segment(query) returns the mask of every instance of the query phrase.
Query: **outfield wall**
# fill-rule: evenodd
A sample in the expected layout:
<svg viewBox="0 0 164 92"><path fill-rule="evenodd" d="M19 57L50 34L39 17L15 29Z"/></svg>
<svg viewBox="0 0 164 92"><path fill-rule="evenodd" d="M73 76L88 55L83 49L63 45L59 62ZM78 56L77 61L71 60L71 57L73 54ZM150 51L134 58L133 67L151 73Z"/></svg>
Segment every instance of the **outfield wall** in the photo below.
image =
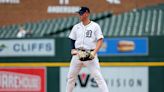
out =
<svg viewBox="0 0 164 92"><path fill-rule="evenodd" d="M68 38L38 38L32 39L1 39L0 44L0 63L0 92L24 92L22 91L29 92L64 92L65 90L66 77L68 72L69 64L69 60L71 59L70 50L70 43ZM164 58L163 60L164 54L163 43L164 37L146 37L144 44L140 44L142 47L146 42L148 46L143 47L141 52L139 48L139 50L135 50L131 52L122 52L124 53L117 52L120 56L114 55L116 56L110 56L111 52L105 49L109 45L104 45L101 51L106 51L102 53L109 54L109 56L100 56L100 64L102 68L102 73L106 81L111 92L164 92L164 87L163 89L164 81ZM98 92L98 88L96 82L91 76L89 72L85 68L79 73L78 77L75 90L82 92L89 90L93 92ZM133 41L138 47L138 38L133 39L134 37L124 37L120 39L128 40ZM112 48L116 48L117 45L112 44ZM117 41L112 41L115 43L119 41L117 37ZM141 55L133 55L133 54L139 53ZM148 54L142 54L146 52ZM131 53L132 55L126 55Z"/></svg>
<svg viewBox="0 0 164 92"><path fill-rule="evenodd" d="M28 39L0 39L1 43L0 44L1 48L0 55L0 62L48 62L69 62L71 58L70 49L71 49L70 40L67 38L32 38ZM163 62L164 60L164 46L163 42L164 38L161 36L157 37L129 37L115 38L117 37L106 38L107 41L104 42L100 52L99 54L100 62ZM132 41L135 45L135 49L131 51L127 52L119 52L117 49L117 44L118 42L123 40Z"/></svg>

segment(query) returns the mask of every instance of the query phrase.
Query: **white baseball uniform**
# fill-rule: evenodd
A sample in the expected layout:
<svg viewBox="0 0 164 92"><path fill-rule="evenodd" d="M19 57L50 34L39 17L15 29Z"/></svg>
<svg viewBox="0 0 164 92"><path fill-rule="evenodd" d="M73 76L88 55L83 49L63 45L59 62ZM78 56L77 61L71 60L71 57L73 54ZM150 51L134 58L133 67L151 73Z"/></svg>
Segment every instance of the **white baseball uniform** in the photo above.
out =
<svg viewBox="0 0 164 92"><path fill-rule="evenodd" d="M71 61L69 70L68 74L67 78L68 77L67 83L66 92L73 92L73 88L74 88L77 76L83 66L86 66L87 68L91 73L91 74L95 79L98 84L99 88L100 88L101 92L108 92L108 88L105 81L102 76L100 69L99 61L97 56L97 54L93 60L84 61L80 61L77 55L73 55ZM103 38L102 32L100 26L96 23L92 21L89 24L84 26L82 22L79 23L75 25L74 26L70 33L69 38L75 40L75 48L81 48L89 50L87 49L95 49L96 45L98 39Z"/></svg>

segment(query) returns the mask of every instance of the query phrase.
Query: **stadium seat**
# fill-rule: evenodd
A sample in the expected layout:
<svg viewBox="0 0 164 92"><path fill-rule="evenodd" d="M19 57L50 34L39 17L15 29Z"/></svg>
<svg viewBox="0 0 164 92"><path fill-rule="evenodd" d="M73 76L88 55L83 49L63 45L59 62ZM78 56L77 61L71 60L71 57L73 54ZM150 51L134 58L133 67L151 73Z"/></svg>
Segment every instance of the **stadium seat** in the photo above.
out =
<svg viewBox="0 0 164 92"><path fill-rule="evenodd" d="M159 36L164 35L164 5L162 4L158 4L160 5L146 7L141 9L137 9L134 11L126 12L118 15L114 15L111 17L107 15L111 14L111 12L110 11L106 11L98 13L91 14L90 19L91 17L91 20L95 21L100 24L103 34L107 37L112 36L116 37L123 36ZM36 22L30 23L30 22L22 24L25 30L29 31L32 30L33 37L52 37L50 36L57 37L67 37L70 32L70 31L74 24L78 23L79 21L80 20L76 17L72 16L63 18L55 19L49 19L43 20ZM20 25L16 24L12 24L14 25L11 25L0 27L0 38L15 38L18 31Z"/></svg>
<svg viewBox="0 0 164 92"><path fill-rule="evenodd" d="M114 30L116 23L117 19L116 21L116 16L113 16L111 19L111 25L109 29L109 33L108 36L113 36L115 29Z"/></svg>
<svg viewBox="0 0 164 92"><path fill-rule="evenodd" d="M125 35L125 31L128 21L128 13L124 13L123 16L123 20L122 25L120 31L121 29L120 33L120 36L124 36Z"/></svg>

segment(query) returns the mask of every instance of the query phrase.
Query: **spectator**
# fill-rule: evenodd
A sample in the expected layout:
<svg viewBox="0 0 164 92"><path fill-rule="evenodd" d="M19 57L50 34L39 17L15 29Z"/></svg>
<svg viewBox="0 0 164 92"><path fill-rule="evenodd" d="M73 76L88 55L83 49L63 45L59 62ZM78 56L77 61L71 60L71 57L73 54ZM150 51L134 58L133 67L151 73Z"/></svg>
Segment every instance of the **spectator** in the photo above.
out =
<svg viewBox="0 0 164 92"><path fill-rule="evenodd" d="M24 38L25 37L27 32L26 31L22 26L21 28L20 26L19 31L17 34L17 38Z"/></svg>
<svg viewBox="0 0 164 92"><path fill-rule="evenodd" d="M17 34L17 38L19 38L30 37L32 34L32 30L28 31L26 31L22 26L21 28L20 26L19 31Z"/></svg>

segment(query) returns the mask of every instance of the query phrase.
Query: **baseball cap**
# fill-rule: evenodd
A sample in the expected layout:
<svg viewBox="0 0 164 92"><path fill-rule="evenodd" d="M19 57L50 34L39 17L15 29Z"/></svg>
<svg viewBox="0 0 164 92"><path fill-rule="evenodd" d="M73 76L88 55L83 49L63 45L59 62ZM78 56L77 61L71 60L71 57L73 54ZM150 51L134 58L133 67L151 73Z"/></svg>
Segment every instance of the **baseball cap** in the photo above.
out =
<svg viewBox="0 0 164 92"><path fill-rule="evenodd" d="M80 7L82 8L78 11L76 12L80 14L78 15L82 15L87 11L89 13L90 13L90 9L87 7Z"/></svg>

